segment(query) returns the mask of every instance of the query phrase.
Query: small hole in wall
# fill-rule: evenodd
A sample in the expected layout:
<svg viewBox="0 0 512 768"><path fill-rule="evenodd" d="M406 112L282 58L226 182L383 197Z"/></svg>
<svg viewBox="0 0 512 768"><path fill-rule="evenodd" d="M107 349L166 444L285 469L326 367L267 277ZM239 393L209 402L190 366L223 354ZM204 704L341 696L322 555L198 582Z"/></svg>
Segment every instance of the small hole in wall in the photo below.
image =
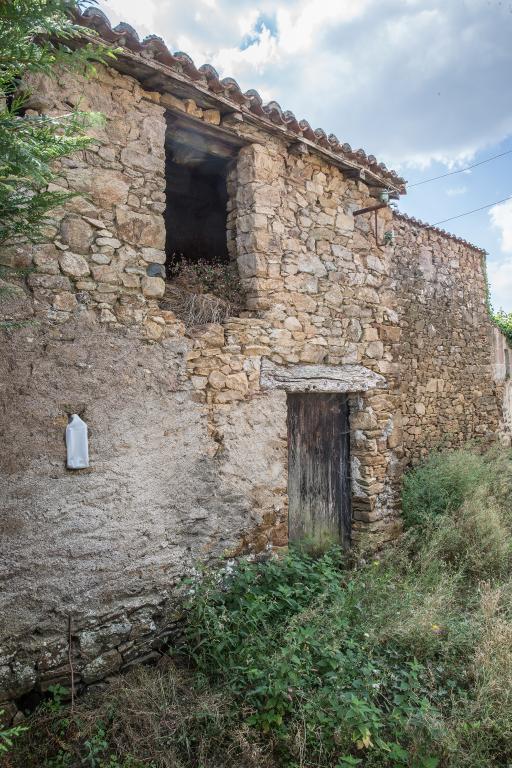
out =
<svg viewBox="0 0 512 768"><path fill-rule="evenodd" d="M40 691L33 690L24 694L17 699L15 699L15 703L18 709L25 714L29 714L35 711L41 704L45 697ZM50 693L45 698L50 699Z"/></svg>

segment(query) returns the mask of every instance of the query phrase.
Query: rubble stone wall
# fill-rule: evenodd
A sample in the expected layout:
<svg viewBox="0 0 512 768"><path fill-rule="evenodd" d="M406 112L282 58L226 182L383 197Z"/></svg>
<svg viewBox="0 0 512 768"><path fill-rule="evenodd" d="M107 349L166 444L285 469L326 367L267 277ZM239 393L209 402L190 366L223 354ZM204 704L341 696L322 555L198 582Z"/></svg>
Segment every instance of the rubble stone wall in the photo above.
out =
<svg viewBox="0 0 512 768"><path fill-rule="evenodd" d="M315 153L298 153L281 137L170 94L146 93L134 79L100 66L97 81L84 82L64 74L57 83L39 79L33 108L50 114L69 110L69 104L104 113L105 123L94 128L95 145L60 162L60 185L79 194L55 215L49 244L2 249L1 264L30 269L28 277L15 279L0 304L0 313L12 326L2 332L2 443L11 447L2 457L0 483L5 504L2 516L0 702L68 680L68 634L71 621L71 653L78 684L90 684L142 658L151 658L175 627L175 586L196 561L283 546L287 543L287 476L286 391L266 387L261 365L299 367L341 366L354 383L350 399L354 537L377 546L397 534L399 487L403 466L449 435L450 446L476 435L490 441L501 417L495 398L504 394L492 381L482 266L476 252L396 219L387 208L378 212L376 233L373 215L353 213L376 202L365 185ZM164 264L165 109L183 112L193 120L229 130L244 143L228 175L228 245L247 293L247 310L218 324L188 327L158 304L166 286L161 278L147 276L149 264ZM65 469L64 431L69 413L80 413L90 428L91 469L72 473ZM398 245L385 245L385 232L395 226ZM361 388L361 370L379 386Z"/></svg>
<svg viewBox="0 0 512 768"><path fill-rule="evenodd" d="M262 358L284 365L362 365L386 377L387 388L362 393L352 414L352 456L354 532L373 535L375 543L394 535L396 506L396 453L399 449L395 421L399 422L396 388L399 331L396 312L394 282L390 273L392 249L385 247L375 252L373 228L365 217L353 218L352 211L373 203L364 184L345 179L341 171L314 156L293 156L280 140L267 137L264 146L255 142L240 150L236 181L237 231L236 246L239 270L247 296L247 317L231 318L213 337L210 331L197 334L188 361L198 399L205 404L219 444L223 444L223 425L233 419L234 405L262 395L259 374ZM280 450L283 463L278 504L281 509L286 499L286 446L284 433ZM387 210L380 215L378 237L380 242L391 216Z"/></svg>
<svg viewBox="0 0 512 768"><path fill-rule="evenodd" d="M485 445L495 440L500 427L503 396L502 385L494 379L492 364L492 341L494 329L489 318L486 299L485 256L481 251L443 235L434 229L421 227L401 216L395 216L396 244L394 255L401 331L400 358L401 379L400 386L404 455L407 462L417 460L434 448L455 448L471 440Z"/></svg>

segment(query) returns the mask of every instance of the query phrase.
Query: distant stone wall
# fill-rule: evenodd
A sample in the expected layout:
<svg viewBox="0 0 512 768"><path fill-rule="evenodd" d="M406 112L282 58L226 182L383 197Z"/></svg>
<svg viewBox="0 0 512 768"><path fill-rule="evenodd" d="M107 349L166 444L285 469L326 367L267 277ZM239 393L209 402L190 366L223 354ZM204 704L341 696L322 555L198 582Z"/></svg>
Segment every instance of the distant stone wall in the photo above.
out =
<svg viewBox="0 0 512 768"><path fill-rule="evenodd" d="M493 328L493 367L494 379L498 386L498 391L502 390L502 419L500 433L501 440L507 445L512 445L512 347L505 336L498 328Z"/></svg>
<svg viewBox="0 0 512 768"><path fill-rule="evenodd" d="M432 228L423 228L401 216L396 216L394 223L396 234L394 261L397 280L399 319L401 329L400 352L400 398L401 402L404 456L407 462L424 457L433 448L455 448L471 440L485 445L496 439L501 419L502 386L494 381L492 365L492 344L493 328L487 311L484 256L481 251L445 236Z"/></svg>

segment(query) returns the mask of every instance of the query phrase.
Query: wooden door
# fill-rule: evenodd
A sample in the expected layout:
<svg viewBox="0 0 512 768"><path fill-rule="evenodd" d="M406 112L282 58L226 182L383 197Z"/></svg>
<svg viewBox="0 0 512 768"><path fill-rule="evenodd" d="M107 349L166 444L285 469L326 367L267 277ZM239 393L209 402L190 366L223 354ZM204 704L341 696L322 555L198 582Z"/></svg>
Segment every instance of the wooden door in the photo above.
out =
<svg viewBox="0 0 512 768"><path fill-rule="evenodd" d="M348 548L350 543L351 525L350 440L348 399L346 394L296 394L288 393L288 448L289 458L288 481L289 511L289 542L302 542L306 548L320 551L334 542Z"/></svg>

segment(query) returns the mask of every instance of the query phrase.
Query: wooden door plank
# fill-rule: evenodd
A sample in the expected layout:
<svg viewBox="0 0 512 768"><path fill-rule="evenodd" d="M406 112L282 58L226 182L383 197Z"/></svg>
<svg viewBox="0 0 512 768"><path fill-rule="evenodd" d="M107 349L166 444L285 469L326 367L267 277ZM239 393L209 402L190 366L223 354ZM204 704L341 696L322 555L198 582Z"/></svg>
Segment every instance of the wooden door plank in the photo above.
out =
<svg viewBox="0 0 512 768"><path fill-rule="evenodd" d="M325 548L334 543L348 546L350 539L351 519L350 496L350 472L348 403L346 395L326 394L295 393L288 395L289 484L289 537L291 542L301 542L313 548Z"/></svg>

